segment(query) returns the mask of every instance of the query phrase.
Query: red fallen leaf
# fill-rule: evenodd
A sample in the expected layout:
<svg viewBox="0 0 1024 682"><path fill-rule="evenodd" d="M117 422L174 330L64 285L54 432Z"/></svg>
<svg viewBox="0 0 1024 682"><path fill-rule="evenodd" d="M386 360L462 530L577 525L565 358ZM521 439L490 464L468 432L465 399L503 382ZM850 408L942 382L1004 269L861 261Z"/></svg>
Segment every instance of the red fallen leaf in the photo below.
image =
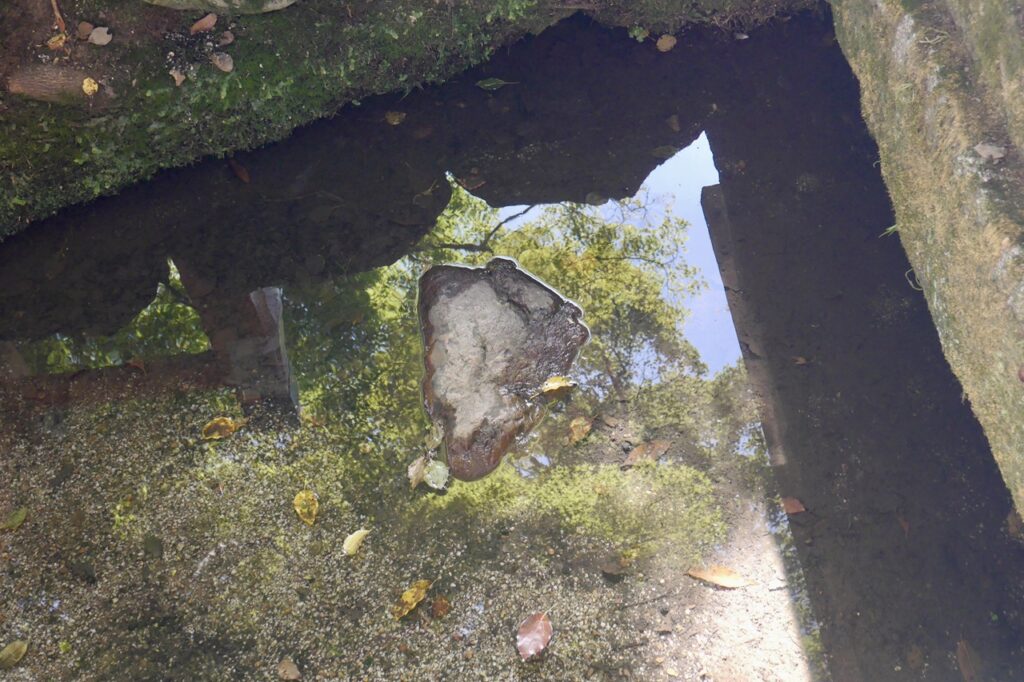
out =
<svg viewBox="0 0 1024 682"><path fill-rule="evenodd" d="M517 635L517 649L524 662L541 654L546 648L551 639L553 632L552 624L546 613L534 613L529 616L520 624Z"/></svg>
<svg viewBox="0 0 1024 682"><path fill-rule="evenodd" d="M236 176L244 183L248 184L251 180L249 173L245 166L244 166L233 158L229 157L227 160L229 165Z"/></svg>
<svg viewBox="0 0 1024 682"><path fill-rule="evenodd" d="M781 500L784 512L788 515L792 515L805 512L806 508L800 500L794 497L783 497Z"/></svg>

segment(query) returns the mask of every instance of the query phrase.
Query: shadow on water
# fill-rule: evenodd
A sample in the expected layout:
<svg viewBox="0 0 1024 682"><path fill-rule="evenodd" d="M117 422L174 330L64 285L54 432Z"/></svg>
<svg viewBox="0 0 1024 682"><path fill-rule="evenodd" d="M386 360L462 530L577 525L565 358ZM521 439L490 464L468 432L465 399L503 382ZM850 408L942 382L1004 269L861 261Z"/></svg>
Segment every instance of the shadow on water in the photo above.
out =
<svg viewBox="0 0 1024 682"><path fill-rule="evenodd" d="M333 283L371 282L375 269L416 251L453 197L449 178L495 207L569 201L596 204L634 194L651 169L707 131L722 184L705 190L703 202L751 381L763 400L763 420L780 494L799 498L809 510L792 518L793 536L827 661L835 680L1009 680L1024 677L1020 635L1024 551L1005 526L1012 505L984 438L945 362L923 298L907 284L907 263L895 238L877 238L893 221L874 146L860 118L856 84L825 21L805 15L752 33L748 41L695 29L665 55L626 36L572 19L507 51L450 84L400 97L375 98L267 148L166 173L121 195L69 210L0 244L0 371L6 371L8 415L29 405L74 404L229 387L246 410L297 419L296 377L310 373L289 361L284 325L290 290L339 294ZM58 375L33 375L47 360L29 357L34 340L115 334L152 301L159 284L167 306L185 301L210 350ZM599 425L609 443L633 445L613 415ZM490 92L474 84L490 76L514 83ZM485 257L488 244L479 242L466 251ZM317 305L296 296L298 308ZM546 469L547 455L532 455ZM168 278L168 259L179 275Z"/></svg>

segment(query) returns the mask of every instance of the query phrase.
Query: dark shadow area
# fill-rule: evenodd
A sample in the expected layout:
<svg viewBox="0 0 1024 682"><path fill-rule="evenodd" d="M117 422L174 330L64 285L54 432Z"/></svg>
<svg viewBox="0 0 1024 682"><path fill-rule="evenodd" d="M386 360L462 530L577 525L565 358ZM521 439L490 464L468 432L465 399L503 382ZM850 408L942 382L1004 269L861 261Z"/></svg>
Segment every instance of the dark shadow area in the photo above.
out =
<svg viewBox="0 0 1024 682"><path fill-rule="evenodd" d="M750 375L764 398L764 422L783 494L800 498L809 510L792 519L793 530L832 675L837 680L960 680L968 656L982 672L974 679L1009 680L1024 677L1021 643L1024 551L1003 526L1012 505L983 435L942 355L924 300L908 283L906 260L895 238L877 238L893 221L875 150L860 117L856 84L824 18L804 15L752 33L747 41L719 32L691 31L668 53L581 20L568 21L499 55L454 82L403 97L377 98L267 148L174 171L113 197L66 211L0 244L0 342L6 341L9 397L0 410L15 411L20 401L94 400L101 383L115 393L128 384L175 391L221 385L233 387L242 403L294 416L297 402L281 321L281 288L312 285L386 265L418 247L451 197L447 174L495 207L563 201L594 203L632 195L653 168L707 130L723 183L705 192L705 208ZM25 376L14 344L53 335L110 334L151 301L171 259L177 265L187 300L198 312L211 352L149 364L145 373L126 367L54 377ZM511 83L491 92L475 85L486 77Z"/></svg>

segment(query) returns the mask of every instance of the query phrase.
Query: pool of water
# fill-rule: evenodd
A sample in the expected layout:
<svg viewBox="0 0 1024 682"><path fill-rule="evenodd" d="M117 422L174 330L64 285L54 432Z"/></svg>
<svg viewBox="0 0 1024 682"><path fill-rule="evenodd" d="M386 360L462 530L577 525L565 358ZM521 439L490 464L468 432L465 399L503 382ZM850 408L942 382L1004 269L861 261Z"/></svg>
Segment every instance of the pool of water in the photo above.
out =
<svg viewBox="0 0 1024 682"><path fill-rule="evenodd" d="M0 244L0 457L2 518L25 508L25 522L0 534L1 645L20 639L30 646L11 679L275 679L297 667L305 679L414 679L1007 680L1021 678L1022 528L981 431L944 359L926 307L896 237L879 236L894 222L873 145L859 116L857 87L824 18L804 15L749 34L692 30L669 52L575 19L528 39L447 85L363 102L276 145L170 172L115 196L66 211ZM437 489L410 485L408 467L437 444L423 406L417 278L438 264L481 265L506 256L580 306L592 335L568 375L578 385L569 398L552 401L490 476ZM537 611L549 614L556 634L541 661L522 662L515 648L516 627ZM397 619L391 607L418 579L431 582L423 604ZM306 490L318 500L315 519L293 507ZM232 420L223 438L203 437L216 418ZM354 555L342 543L359 528L370 531ZM477 85L490 77L509 83L495 91Z"/></svg>

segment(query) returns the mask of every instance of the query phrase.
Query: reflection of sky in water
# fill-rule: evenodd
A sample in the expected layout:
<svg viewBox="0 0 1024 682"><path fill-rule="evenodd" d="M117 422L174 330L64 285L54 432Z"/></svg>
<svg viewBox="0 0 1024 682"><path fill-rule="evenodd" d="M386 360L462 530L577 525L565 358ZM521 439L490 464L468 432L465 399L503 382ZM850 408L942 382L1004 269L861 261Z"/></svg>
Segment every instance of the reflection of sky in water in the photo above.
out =
<svg viewBox="0 0 1024 682"><path fill-rule="evenodd" d="M718 184L718 176L706 136L702 134L695 142L655 169L644 182L640 193L647 192L651 202L647 207L650 222L656 225L667 211L686 220L689 225L685 257L686 262L697 269L706 286L685 302L690 314L686 322L685 336L697 349L712 374L740 359L740 351L700 201L702 187ZM503 217L517 213L523 207L506 207L500 212ZM528 221L535 212L531 212L524 217Z"/></svg>
<svg viewBox="0 0 1024 682"><path fill-rule="evenodd" d="M701 188L719 183L707 137L703 133L695 142L655 169L645 181L643 186L657 201L650 207L655 211L664 211L667 207L690 224L686 253L686 261L697 268L708 285L686 303L691 312L685 331L687 339L694 344L712 373L716 372L726 365L734 363L740 358L740 352L723 287L700 202Z"/></svg>

